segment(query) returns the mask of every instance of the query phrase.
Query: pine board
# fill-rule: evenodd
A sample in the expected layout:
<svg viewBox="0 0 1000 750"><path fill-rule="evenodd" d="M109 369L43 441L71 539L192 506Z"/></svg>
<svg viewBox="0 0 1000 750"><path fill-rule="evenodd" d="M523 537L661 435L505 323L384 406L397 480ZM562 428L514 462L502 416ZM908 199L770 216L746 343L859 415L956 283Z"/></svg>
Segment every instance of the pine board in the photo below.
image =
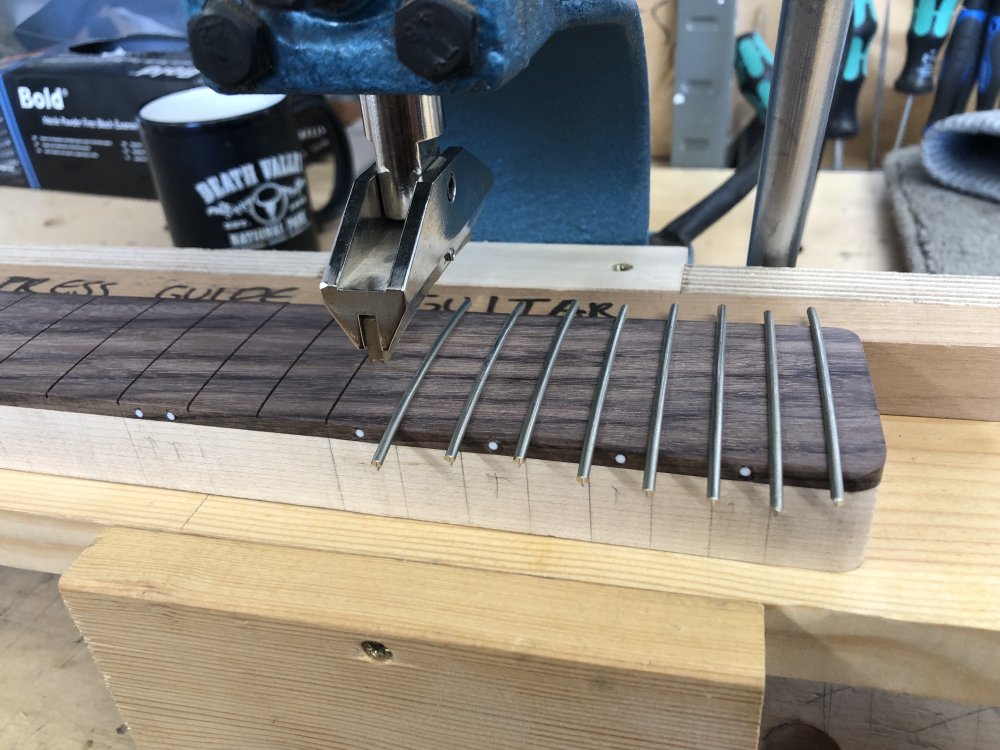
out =
<svg viewBox="0 0 1000 750"><path fill-rule="evenodd" d="M582 750L621 746L643 750L684 747L750 750L756 746L764 684L763 613L758 605L401 561L115 528L104 533L63 578L59 586L140 749L207 750L240 747L387 749L544 748ZM362 650L363 641L378 641L391 652L391 659L376 661Z"/></svg>
<svg viewBox="0 0 1000 750"><path fill-rule="evenodd" d="M847 574L779 568L665 552L288 505L11 471L0 471L0 563L61 573L109 525L183 531L199 535L510 572L764 603L766 613L768 674L896 691L975 704L1000 705L1000 563L995 539L1000 531L1000 425L980 422L884 417L888 459L867 557L858 569Z"/></svg>

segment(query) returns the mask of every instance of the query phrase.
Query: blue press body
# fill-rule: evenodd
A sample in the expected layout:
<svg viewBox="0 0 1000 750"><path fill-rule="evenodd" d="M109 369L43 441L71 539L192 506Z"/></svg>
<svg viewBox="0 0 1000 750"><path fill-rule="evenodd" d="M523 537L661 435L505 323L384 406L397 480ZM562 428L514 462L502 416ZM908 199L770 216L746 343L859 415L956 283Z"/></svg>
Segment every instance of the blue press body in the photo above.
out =
<svg viewBox="0 0 1000 750"><path fill-rule="evenodd" d="M476 240L592 244L646 244L649 235L649 103L642 30L635 0L473 0L479 15L480 59L471 69L442 83L433 83L412 72L396 58L393 21L398 0L368 0L351 16L337 17L248 5L271 29L274 69L251 88L258 92L440 94L446 123L441 146L463 146L491 168L495 182L473 231ZM201 12L204 0L184 0L189 14Z"/></svg>

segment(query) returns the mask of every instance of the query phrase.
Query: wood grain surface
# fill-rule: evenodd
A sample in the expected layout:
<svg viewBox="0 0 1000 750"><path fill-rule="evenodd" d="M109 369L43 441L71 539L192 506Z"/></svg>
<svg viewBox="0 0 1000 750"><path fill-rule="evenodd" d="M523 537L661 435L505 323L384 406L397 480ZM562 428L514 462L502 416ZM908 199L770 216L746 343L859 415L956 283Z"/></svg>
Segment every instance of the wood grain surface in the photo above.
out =
<svg viewBox="0 0 1000 750"><path fill-rule="evenodd" d="M761 605L432 564L126 529L110 529L86 551L59 584L70 611L85 637L139 748L143 750L220 750L260 748L367 750L465 750L469 748L573 750L675 750L750 750L756 747L764 685L764 619ZM373 658L363 643L383 644L382 658Z"/></svg>
<svg viewBox="0 0 1000 750"><path fill-rule="evenodd" d="M584 249L563 246L469 243L426 299L424 309L432 311L470 297L473 311L507 313L520 300L526 300L532 314L547 314L573 296L589 312L613 311L617 304L628 304L633 317L664 319L672 301L681 304L686 320L710 320L720 302L727 303L730 322L759 323L765 310L772 310L778 323L803 325L806 305L819 305L825 326L851 329L863 340L880 414L1000 421L1000 379L992 377L1000 350L1000 279L990 278L860 271L838 251L842 247L869 254L885 241L847 237L841 230L865 225L858 217L834 210L817 196L811 216L825 206L827 231L817 257L837 260L840 270L736 268L687 265L684 248L604 247ZM0 290L99 296L136 296L213 301L260 301L320 304L318 281L324 266L324 255L276 251L235 253L190 249L0 245ZM746 239L729 236L729 248L743 246ZM632 267L627 273L613 271L623 262ZM838 196L851 192L846 183Z"/></svg>
<svg viewBox="0 0 1000 750"><path fill-rule="evenodd" d="M25 750L134 750L134 744L58 591L56 575L0 567L0 643L4 644L4 664L14 679L0 682L0 746ZM775 677L767 677L761 728L762 737L775 727L794 721L812 724L853 750L927 750L928 744L950 750L996 750L1000 745L1000 711L989 706L938 700L866 688Z"/></svg>
<svg viewBox="0 0 1000 750"><path fill-rule="evenodd" d="M0 294L0 404L119 416L372 442L378 441L405 387L450 314L419 312L390 365L369 364L318 306L271 304ZM642 469L664 321L630 319L623 330L594 456L596 466ZM529 457L572 463L579 459L585 427L611 327L610 318L581 316L571 327L554 370L529 451ZM710 321L682 321L677 327L660 454L660 472L700 476L706 473L714 330ZM463 451L511 456L558 317L530 315L517 322L483 393L463 443ZM448 341L413 402L396 439L398 445L444 450L475 377L504 320L502 315L468 314ZM763 336L760 325L740 323L728 325L722 478L766 483L768 476ZM884 443L862 346L856 335L838 328L826 331L847 491L858 493L878 484L885 458ZM778 340L786 485L826 487L827 463L813 350L806 327L780 326Z"/></svg>

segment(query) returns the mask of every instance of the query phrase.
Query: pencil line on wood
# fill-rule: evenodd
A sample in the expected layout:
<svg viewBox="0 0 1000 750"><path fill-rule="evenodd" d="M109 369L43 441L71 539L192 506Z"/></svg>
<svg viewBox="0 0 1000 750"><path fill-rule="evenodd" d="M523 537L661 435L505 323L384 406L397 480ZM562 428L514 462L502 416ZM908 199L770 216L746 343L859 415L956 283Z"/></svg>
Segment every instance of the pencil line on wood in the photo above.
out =
<svg viewBox="0 0 1000 750"><path fill-rule="evenodd" d="M338 495L341 499L342 507L346 508L346 498L341 478L341 470L338 466L335 454L333 440L327 439L327 444L329 448L334 477L337 484Z"/></svg>

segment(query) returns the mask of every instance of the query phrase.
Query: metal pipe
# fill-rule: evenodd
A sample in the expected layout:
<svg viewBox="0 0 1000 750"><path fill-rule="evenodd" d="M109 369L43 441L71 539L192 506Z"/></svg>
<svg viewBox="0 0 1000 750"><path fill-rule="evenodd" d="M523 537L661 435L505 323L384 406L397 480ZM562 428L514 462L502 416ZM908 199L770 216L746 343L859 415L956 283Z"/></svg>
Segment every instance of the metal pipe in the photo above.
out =
<svg viewBox="0 0 1000 750"><path fill-rule="evenodd" d="M366 137L373 144L379 175L383 213L389 218L405 220L417 180L427 166L438 154L436 140L443 132L443 116L439 97L428 95L362 95L360 99Z"/></svg>
<svg viewBox="0 0 1000 750"><path fill-rule="evenodd" d="M748 255L748 265L795 266L803 229L814 186L840 61L844 47L853 4L842 0L784 0L781 13L772 87L766 121L762 161Z"/></svg>

